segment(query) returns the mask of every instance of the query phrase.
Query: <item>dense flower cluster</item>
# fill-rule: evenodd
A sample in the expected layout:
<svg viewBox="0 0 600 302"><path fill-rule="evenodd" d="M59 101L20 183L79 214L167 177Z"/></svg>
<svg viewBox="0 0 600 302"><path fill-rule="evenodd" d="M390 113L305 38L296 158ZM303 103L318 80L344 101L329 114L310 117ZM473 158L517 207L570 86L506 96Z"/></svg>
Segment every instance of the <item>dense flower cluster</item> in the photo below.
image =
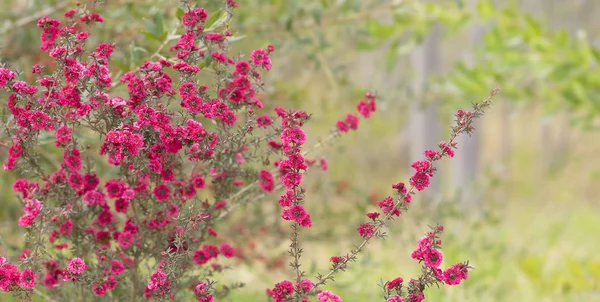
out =
<svg viewBox="0 0 600 302"><path fill-rule="evenodd" d="M417 248L412 252L411 257L423 264L421 276L417 279L411 279L405 286L403 278L399 277L385 283L384 290L385 295L388 301L396 302L401 301L422 301L425 297L424 292L425 286L443 283L449 285L456 285L468 278L468 271L469 267L468 263L458 263L444 270L440 269L443 257L440 251L441 241L438 236L443 230L443 226L436 226L427 235L419 240L417 244Z"/></svg>
<svg viewBox="0 0 600 302"><path fill-rule="evenodd" d="M114 83L111 77L110 62L117 45L105 42L90 47L88 26L105 21L99 14L81 7L65 12L66 23L44 16L36 24L42 31L40 49L53 59L57 70L50 71L37 64L30 69L38 81L34 86L20 80L18 73L0 65L0 87L9 93L8 108L13 117L6 130L12 142L3 165L4 170L28 171L29 179L17 179L12 189L20 195L24 213L19 220L19 226L29 229L26 246L20 258L21 269L0 256L0 288L31 300L34 286L39 285L51 296L65 297L59 292L74 285L83 294L125 300L139 298L174 299L183 286L198 301L211 301L228 293L233 287L214 285L213 276L222 271L226 263L242 257L243 251L217 232L217 223L235 206L248 199L253 185L262 196L284 187L279 199L282 218L291 223L292 235L290 247L291 265L297 273L296 281L281 281L266 292L276 301L307 300L314 296L321 302L342 300L335 294L319 288L339 270L345 268L361 249L349 255L331 257L333 270L313 283L300 269L299 231L314 224L305 206L304 176L307 170L317 164L317 160L305 158L307 137L303 127L310 117L307 112L276 107L274 116L265 113L256 92L264 85L260 74L272 68L273 46L252 50L246 58L228 55L228 41L232 36L227 22L238 5L234 0L227 0L219 23L202 7L186 6L181 17L183 32L172 47L173 57L144 62L136 69L125 73ZM400 216L410 202L412 193L426 189L436 170L432 162L455 155L453 139L439 144L440 151L425 151L426 160L414 162L415 173L410 179L410 189L401 182L392 186L399 198L387 197L376 203L381 211L367 213L369 220L356 228L366 244L371 238L381 236L380 230L391 216ZM386 297L390 301L419 301L423 296L422 284L434 281L454 285L467 278L469 265L459 263L443 271L439 268L442 260L436 231L422 239L412 256L423 263L430 275L409 282L404 293L402 278L388 282ZM357 114L350 113L336 124L331 137L357 129L361 118L369 118L376 109L376 96L368 92L356 106ZM62 155L57 165L49 168L39 163L39 140L42 136L54 138L54 146ZM482 113L478 108L473 112L459 112L455 134L472 131L471 120ZM198 75L209 66L216 80L210 87L199 81ZM277 170L255 169L250 164L272 165L269 159L258 159L256 154L279 157L272 163ZM118 85L124 90L122 96L110 95ZM318 159L321 170L327 170L326 159ZM90 132L100 137L97 144L88 138Z"/></svg>

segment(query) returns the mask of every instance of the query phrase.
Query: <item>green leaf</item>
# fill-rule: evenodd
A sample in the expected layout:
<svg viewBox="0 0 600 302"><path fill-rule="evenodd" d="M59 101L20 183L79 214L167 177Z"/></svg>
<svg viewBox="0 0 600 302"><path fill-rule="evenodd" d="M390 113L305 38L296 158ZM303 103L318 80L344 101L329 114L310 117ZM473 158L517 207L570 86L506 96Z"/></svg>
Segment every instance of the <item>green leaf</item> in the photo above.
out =
<svg viewBox="0 0 600 302"><path fill-rule="evenodd" d="M494 5L491 1L485 0L479 0L476 6L477 12L481 18L482 17L485 21L486 20L490 18L494 15L495 11Z"/></svg>
<svg viewBox="0 0 600 302"><path fill-rule="evenodd" d="M367 23L367 30L370 36L374 38L381 39L387 39L393 35L397 32L397 28L394 24L388 25L380 23L376 21L371 21Z"/></svg>
<svg viewBox="0 0 600 302"><path fill-rule="evenodd" d="M590 47L590 50L596 62L596 63L600 63L600 51L597 49L593 47Z"/></svg>
<svg viewBox="0 0 600 302"><path fill-rule="evenodd" d="M166 31L165 31L163 19L162 15L160 13L156 13L154 17L154 21L156 25L156 32L157 36L163 36Z"/></svg>
<svg viewBox="0 0 600 302"><path fill-rule="evenodd" d="M159 33L157 32L157 28L155 23L153 21L146 19L144 19L143 22L146 26L148 32L152 34L156 37L159 36Z"/></svg>
<svg viewBox="0 0 600 302"><path fill-rule="evenodd" d="M180 21L181 19L185 13L183 9L182 8L178 8L176 12L176 16Z"/></svg>
<svg viewBox="0 0 600 302"><path fill-rule="evenodd" d="M376 49L379 47L379 44L371 41L364 40L360 40L356 42L355 46L357 50L362 51L368 51Z"/></svg>
<svg viewBox="0 0 600 302"><path fill-rule="evenodd" d="M246 36L247 35L242 35L240 36L233 36L228 39L229 44L230 43L234 43L244 39Z"/></svg>
<svg viewBox="0 0 600 302"><path fill-rule="evenodd" d="M113 63L122 71L128 70L127 63L119 60L111 60L112 64ZM115 78L117 78L116 76Z"/></svg>
<svg viewBox="0 0 600 302"><path fill-rule="evenodd" d="M398 58L399 54L398 49L398 45L400 44L400 40L396 38L390 47L386 52L385 54L386 70L387 72L391 72L394 68L396 65Z"/></svg>
<svg viewBox="0 0 600 302"><path fill-rule="evenodd" d="M150 32L142 31L141 32L142 34L149 39L157 41L162 41L161 39L154 34Z"/></svg>
<svg viewBox="0 0 600 302"><path fill-rule="evenodd" d="M139 52L143 52L148 53L149 51L142 47L138 46L134 46L133 49L134 51Z"/></svg>
<svg viewBox="0 0 600 302"><path fill-rule="evenodd" d="M211 13L205 23L205 28L208 29L212 28L212 25L221 17L222 11L221 9L216 12L212 14Z"/></svg>

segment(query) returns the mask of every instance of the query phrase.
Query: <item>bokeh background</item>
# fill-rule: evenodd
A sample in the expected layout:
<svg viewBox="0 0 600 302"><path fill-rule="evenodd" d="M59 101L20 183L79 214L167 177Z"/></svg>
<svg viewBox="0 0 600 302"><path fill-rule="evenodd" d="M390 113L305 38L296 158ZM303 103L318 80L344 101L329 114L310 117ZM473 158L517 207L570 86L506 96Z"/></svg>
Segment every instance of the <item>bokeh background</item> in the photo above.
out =
<svg viewBox="0 0 600 302"><path fill-rule="evenodd" d="M444 224L444 266L468 259L475 269L461 286L427 289L426 298L430 301L600 301L600 132L600 30L600 2L592 0L499 0L391 1L369 0L241 0L231 29L238 38L232 51L242 53L272 43L277 49L272 58L274 67L265 78L266 88L260 97L269 109L276 106L294 107L314 114L307 128L311 144L326 136L336 121L355 109L355 104L367 90L379 93L378 111L371 120L361 120L359 131L348 134L310 155L329 160L329 170L308 173L307 204L315 225L303 234L304 266L310 276L328 271L328 257L344 254L361 241L355 231L367 211L375 209L374 202L392 193L390 184L408 179L410 163L448 136L453 112L486 97L492 88L502 88L492 109L479 121L474 135L459 140L457 157L443 162L432 189L415 198L411 209L392 224L386 240L372 243L359 260L327 287L347 301L373 301L381 298L380 280L418 275L420 266L409 257L417 241L434 223ZM242 254L222 279L246 283L246 288L231 296L231 301L265 301L265 289L293 275L287 257L287 226L280 221L276 193L259 204L241 208L219 232L234 240ZM118 44L112 65L114 75L143 63L164 43L175 44L170 35L177 29L178 1L146 0L112 0L96 8L106 22L94 29L89 46L104 40ZM51 67L51 61L39 49L39 33L34 23L43 15L58 17L75 1L21 0L0 0L0 59L23 72L22 78L33 81L28 70L35 61ZM15 255L22 247L22 232L15 222L22 213L10 188L18 174L4 172L0 173L0 254ZM44 163L51 166L60 155L48 136ZM217 11L221 1L202 1L210 14ZM7 137L1 137L0 160L7 156ZM0 94L1 108L6 108L7 95ZM170 57L165 48L159 54Z"/></svg>

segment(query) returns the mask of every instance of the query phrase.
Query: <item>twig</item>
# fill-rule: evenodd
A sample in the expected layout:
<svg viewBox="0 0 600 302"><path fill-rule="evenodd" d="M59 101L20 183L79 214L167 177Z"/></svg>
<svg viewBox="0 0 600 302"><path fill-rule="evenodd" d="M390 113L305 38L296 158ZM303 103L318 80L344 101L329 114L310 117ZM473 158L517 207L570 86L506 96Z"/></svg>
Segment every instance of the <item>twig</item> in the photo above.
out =
<svg viewBox="0 0 600 302"><path fill-rule="evenodd" d="M38 20L42 17L53 14L57 11L66 7L72 2L70 1L66 1L59 3L52 7L49 7L35 14L24 17L9 25L0 30L0 34L3 34L16 28L21 27L30 23Z"/></svg>
<svg viewBox="0 0 600 302"><path fill-rule="evenodd" d="M232 204L215 219L219 220L224 218L233 212L237 208L242 205L252 203L261 199L265 197L267 193L261 193L254 198L245 202L235 203L237 204ZM330 135L325 138L314 145L309 149L304 151L301 155L305 155L318 149L331 140L336 137L339 136L339 132L333 131ZM249 190L253 188L260 182L258 180L246 186L236 193L227 199L230 201L230 202L237 199ZM284 186L280 184L275 187L273 191L277 191ZM277 171L277 169L272 169L270 172L272 173Z"/></svg>
<svg viewBox="0 0 600 302"><path fill-rule="evenodd" d="M157 49L149 58L148 61L150 61L155 58L160 56L160 51L165 48L172 39L172 37L176 32L178 28L177 26L176 28L171 31L167 36L163 42Z"/></svg>
<svg viewBox="0 0 600 302"><path fill-rule="evenodd" d="M34 287L33 290L35 293L39 295L45 299L47 300L45 301L55 302L59 302L55 300L45 294Z"/></svg>
<svg viewBox="0 0 600 302"><path fill-rule="evenodd" d="M372 235L366 236L361 244L357 247L347 256L345 261L339 263L332 268L327 275L318 277L319 280L315 284L311 291L316 291L318 287L324 285L328 280L333 278L333 274L340 270L344 270L347 266L348 262L356 259L357 254L360 253L370 240L377 235L382 227L387 225L386 221L389 220L394 213L390 210L373 229ZM394 204L394 208L398 208L404 202L404 198L406 195L413 194L415 187L412 185L407 191L407 193L402 193L398 201ZM493 89L488 98L482 101L483 106L489 106L491 103L493 98L500 89ZM449 147L452 143L461 132L455 132L453 127L453 132L447 144ZM445 152L443 149L441 155ZM477 118L477 115L473 116ZM476 110L478 110L476 106Z"/></svg>
<svg viewBox="0 0 600 302"><path fill-rule="evenodd" d="M292 25L289 31L295 31L312 29L335 25L364 19L381 15L388 13L392 9L398 6L398 4L386 4L371 10L357 12L347 16L335 18L330 18L324 19L317 23L311 22L307 22L297 25ZM260 32L279 33L287 31L289 30L284 27L274 27L271 25L267 26L260 26L245 28L245 32Z"/></svg>

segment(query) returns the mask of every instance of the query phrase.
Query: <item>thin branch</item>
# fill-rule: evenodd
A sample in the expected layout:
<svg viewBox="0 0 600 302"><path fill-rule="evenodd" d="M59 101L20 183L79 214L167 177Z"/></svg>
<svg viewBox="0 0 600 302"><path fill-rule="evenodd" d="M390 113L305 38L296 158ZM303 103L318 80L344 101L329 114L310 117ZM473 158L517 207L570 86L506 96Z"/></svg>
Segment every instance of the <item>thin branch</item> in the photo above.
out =
<svg viewBox="0 0 600 302"><path fill-rule="evenodd" d="M237 208L243 205L253 203L263 198L268 194L265 193L261 193L254 198L243 202L232 204L224 210L216 220L219 220L224 218L233 212ZM302 152L303 156L318 149L331 140L336 137L340 135L338 131L333 131L331 134L314 145L309 149ZM246 186L236 193L227 199L230 201L230 202L239 198L245 193L259 184L258 180ZM280 184L274 187L274 192L280 189L284 186ZM273 169L269 172L273 173L277 171L277 169Z"/></svg>
<svg viewBox="0 0 600 302"><path fill-rule="evenodd" d="M314 292L320 286L324 285L328 280L332 279L334 274L338 271L346 268L349 261L354 261L356 257L363 249L371 239L377 235L382 227L387 226L387 220L389 220L394 213L390 210L373 229L372 235L366 236L361 244L353 250L351 252L348 256L345 261L341 262L333 267L326 276L320 276L312 289ZM404 197L410 194L414 194L415 185L412 185L407 191L407 193L400 193L401 195L397 202L394 204L394 208L397 208L404 203ZM481 104L485 107L490 105L494 96L498 93L499 89L493 89L487 99L483 100ZM458 135L463 132L455 131L453 127L453 131L447 144L450 147ZM477 111L484 112L475 105L475 117L477 117ZM442 149L440 154L446 152Z"/></svg>
<svg viewBox="0 0 600 302"><path fill-rule="evenodd" d="M342 24L354 21L358 21L382 15L389 13L391 9L398 7L400 3L391 4L389 3L371 10L361 11L342 17L322 19L319 23L311 22L307 22L295 25L293 24L289 29L285 27L275 27L271 25L265 25L250 27L243 29L247 32L259 32L280 33L288 31L295 31L316 29L334 25Z"/></svg>
<svg viewBox="0 0 600 302"><path fill-rule="evenodd" d="M0 35L5 33L26 25L30 23L35 22L41 18L52 14L59 10L60 10L68 6L73 1L64 1L54 5L56 6L49 7L35 14L26 16L7 26L0 30Z"/></svg>

